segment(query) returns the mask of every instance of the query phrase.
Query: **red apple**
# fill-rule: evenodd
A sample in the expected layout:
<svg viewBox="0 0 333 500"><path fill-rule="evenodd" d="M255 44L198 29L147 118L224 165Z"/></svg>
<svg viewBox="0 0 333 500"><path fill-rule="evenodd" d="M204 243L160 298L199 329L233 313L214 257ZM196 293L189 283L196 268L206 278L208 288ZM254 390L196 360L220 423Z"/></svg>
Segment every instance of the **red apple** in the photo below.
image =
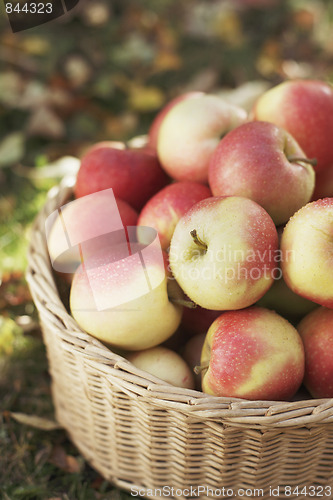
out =
<svg viewBox="0 0 333 500"><path fill-rule="evenodd" d="M211 196L210 190L207 186L195 182L175 182L165 187L150 199L143 208L139 216L138 225L151 227L157 230L160 240L162 248L166 250L169 247L172 235L178 221L196 202Z"/></svg>
<svg viewBox="0 0 333 500"><path fill-rule="evenodd" d="M333 164L333 143L332 139L333 121L333 88L330 84L316 80L290 80L282 83L265 92L256 102L253 113L256 120L270 121L287 130L296 140L309 158L317 158L316 172L322 171Z"/></svg>
<svg viewBox="0 0 333 500"><path fill-rule="evenodd" d="M310 393L314 398L333 398L333 310L321 307L310 313L302 320L298 326L298 330L303 341L305 352L305 369L304 384Z"/></svg>
<svg viewBox="0 0 333 500"><path fill-rule="evenodd" d="M202 387L203 392L217 396L242 398L253 400L290 400L301 385L304 374L304 351L302 341L297 331L288 321L272 311L258 307L253 307L242 310L225 312L219 316L211 326L207 334L201 355Z"/></svg>
<svg viewBox="0 0 333 500"><path fill-rule="evenodd" d="M208 167L211 156L219 142L221 136L247 120L247 112L241 108L233 105L215 95L204 94L195 98L183 100L175 105L165 116L160 126L158 137L157 151L159 159L164 169L173 179L182 181L187 180L206 183L208 179Z"/></svg>
<svg viewBox="0 0 333 500"><path fill-rule="evenodd" d="M312 196L312 200L315 201L324 198L329 197L333 197L333 163L323 171L316 174L315 188Z"/></svg>
<svg viewBox="0 0 333 500"><path fill-rule="evenodd" d="M116 197L116 201L121 219L124 226L133 226L137 225L138 219L139 216L137 211L132 208L128 203L118 198L118 200Z"/></svg>
<svg viewBox="0 0 333 500"><path fill-rule="evenodd" d="M291 290L305 298L326 307L333 308L333 208L333 198L326 198L309 203L300 209L287 223L282 234L281 245L282 258L281 267L285 281Z"/></svg>
<svg viewBox="0 0 333 500"><path fill-rule="evenodd" d="M194 369L200 364L201 354L204 343L206 337L206 333L200 333L195 335L186 342L182 355L183 358L194 373ZM201 391L201 377L200 373L194 375L196 389Z"/></svg>
<svg viewBox="0 0 333 500"><path fill-rule="evenodd" d="M283 129L269 122L257 121L244 124L229 132L220 142L212 156L209 169L209 184L214 196L242 196L250 198L262 206L270 215L277 226L285 222L301 207L310 201L314 189L315 177L313 167L309 164L294 159L306 158L305 154L290 134Z"/></svg>
<svg viewBox="0 0 333 500"><path fill-rule="evenodd" d="M154 152L148 148L136 149L118 149L112 146L102 145L99 147L94 147L83 156L77 178L75 189L75 195L77 198L106 189L112 188L116 197L125 201L137 210L140 210L150 197L166 185L169 181L168 177L162 169Z"/></svg>
<svg viewBox="0 0 333 500"><path fill-rule="evenodd" d="M183 313L182 319L181 326L190 336L194 336L202 333L206 334L209 328L213 322L222 312L221 310L216 310L206 309L199 306L194 307L196 308L189 308L185 307Z"/></svg>
<svg viewBox="0 0 333 500"><path fill-rule="evenodd" d="M158 136L160 127L166 115L175 105L184 100L189 99L195 98L199 96L203 95L203 93L198 91L191 91L193 92L188 92L180 95L174 98L167 103L156 116L151 125L149 129L148 136L148 146L156 150L157 148Z"/></svg>

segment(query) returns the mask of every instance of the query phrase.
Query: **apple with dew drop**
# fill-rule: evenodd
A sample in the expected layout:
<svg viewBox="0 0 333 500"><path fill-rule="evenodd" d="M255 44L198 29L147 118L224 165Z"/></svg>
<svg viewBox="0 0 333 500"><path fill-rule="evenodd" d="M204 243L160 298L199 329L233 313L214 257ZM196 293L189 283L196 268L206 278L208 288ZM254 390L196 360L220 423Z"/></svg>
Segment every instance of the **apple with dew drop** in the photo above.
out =
<svg viewBox="0 0 333 500"><path fill-rule="evenodd" d="M312 159L308 159L304 152L292 136L283 129L271 123L262 121L254 121L242 125L233 130L223 137L212 156L209 168L209 184L214 196L244 196L257 202L269 213L276 225L284 223L300 208L311 200L315 184L315 173L312 165L317 162Z"/></svg>
<svg viewBox="0 0 333 500"><path fill-rule="evenodd" d="M304 350L302 340L296 329L285 319L273 311L254 306L237 311L228 311L221 314L213 323L207 333L202 351L200 368L202 376L202 392L216 396L240 398L255 400L289 400L294 396L301 385L304 374Z"/></svg>
<svg viewBox="0 0 333 500"><path fill-rule="evenodd" d="M305 353L305 369L304 384L310 393L314 398L333 398L333 310L323 307L319 308L305 316L299 324L297 328L300 335L303 341Z"/></svg>
<svg viewBox="0 0 333 500"><path fill-rule="evenodd" d="M236 197L211 197L197 203L181 218L176 227L171 242L169 257L171 271L184 292L193 302L206 309L221 310L239 309L252 305L265 294L274 281L276 266L275 257L278 250L278 237L276 228L271 218L265 210L255 202L247 198Z"/></svg>
<svg viewBox="0 0 333 500"><path fill-rule="evenodd" d="M262 120L271 122L287 130L295 139L304 151L307 157L317 159L316 172L324 171L328 167L333 164L333 143L332 139L333 121L333 87L328 83L318 80L297 79L285 81L263 93L254 104L253 113L254 120Z"/></svg>
<svg viewBox="0 0 333 500"><path fill-rule="evenodd" d="M175 280L168 279L168 272L166 268L166 262L159 245L150 246L159 241L157 237L151 245L147 246L136 243L127 244L104 248L98 253L88 256L77 270L74 275L70 293L70 306L72 315L82 329L109 345L128 350L139 350L153 347L165 341L176 331L181 321L182 307L178 301L182 299L182 294Z"/></svg>
<svg viewBox="0 0 333 500"><path fill-rule="evenodd" d="M291 290L305 298L328 308L333 308L333 198L324 198L307 204L293 215L284 228L281 240L281 246L282 256L281 267L286 283Z"/></svg>

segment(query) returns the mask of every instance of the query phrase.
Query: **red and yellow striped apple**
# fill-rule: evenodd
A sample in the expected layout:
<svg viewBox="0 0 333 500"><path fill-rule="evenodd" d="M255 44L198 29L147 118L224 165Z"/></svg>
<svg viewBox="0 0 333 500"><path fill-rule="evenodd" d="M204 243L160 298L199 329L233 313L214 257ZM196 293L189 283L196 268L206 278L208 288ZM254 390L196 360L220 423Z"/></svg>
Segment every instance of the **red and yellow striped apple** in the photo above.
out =
<svg viewBox="0 0 333 500"><path fill-rule="evenodd" d="M171 242L169 259L172 272L180 286L188 297L203 308L221 310L240 309L251 305L261 298L273 283L276 265L275 258L278 251L278 239L276 227L267 212L255 202L248 198L236 197L211 197L197 203L181 218L176 227Z"/></svg>
<svg viewBox="0 0 333 500"><path fill-rule="evenodd" d="M305 316L298 326L297 329L303 341L305 353L305 369L304 384L307 389L314 398L333 398L333 310L323 307L319 308Z"/></svg>
<svg viewBox="0 0 333 500"><path fill-rule="evenodd" d="M254 306L249 308L237 311L228 311L221 314L213 323L207 333L201 356L202 386L203 392L216 396L233 397L254 400L290 400L296 393L302 382L304 374L304 350L302 341L296 329L285 319L273 311Z"/></svg>
<svg viewBox="0 0 333 500"><path fill-rule="evenodd" d="M315 186L315 175L312 165L308 163L304 152L290 134L283 129L271 123L262 121L254 121L242 125L236 128L223 137L212 156L209 168L209 184L214 196L242 196L250 198L259 204L269 213L276 225L284 223L300 208L310 201ZM305 162L299 161L303 157Z"/></svg>
<svg viewBox="0 0 333 500"><path fill-rule="evenodd" d="M157 230L160 240L162 248L168 250L173 232L180 218L197 202L211 196L211 192L208 187L200 183L187 181L175 182L165 187L151 198L142 209L139 216L138 225L148 226Z"/></svg>
<svg viewBox="0 0 333 500"><path fill-rule="evenodd" d="M253 115L256 120L262 120L271 122L287 130L296 140L309 158L317 158L316 172L324 170L333 163L333 143L332 139L333 121L333 87L327 82L316 80L305 80L297 79L283 82L265 92L257 101L254 106Z"/></svg>
<svg viewBox="0 0 333 500"><path fill-rule="evenodd" d="M292 291L314 302L333 309L333 243L332 239L333 233L333 198L325 198L307 204L294 214L285 226L281 240L281 246L282 256L281 267L285 281Z"/></svg>
<svg viewBox="0 0 333 500"><path fill-rule="evenodd" d="M171 300L182 297L176 281L169 278L169 274L166 268L166 260L163 256L159 245L151 247L132 242L129 249L128 244L104 248L98 253L89 256L74 274L70 295L70 306L73 317L82 328L95 337L115 347L130 350L140 350L156 346L170 337L177 329L180 323L182 314L182 307ZM158 241L157 236L153 243Z"/></svg>

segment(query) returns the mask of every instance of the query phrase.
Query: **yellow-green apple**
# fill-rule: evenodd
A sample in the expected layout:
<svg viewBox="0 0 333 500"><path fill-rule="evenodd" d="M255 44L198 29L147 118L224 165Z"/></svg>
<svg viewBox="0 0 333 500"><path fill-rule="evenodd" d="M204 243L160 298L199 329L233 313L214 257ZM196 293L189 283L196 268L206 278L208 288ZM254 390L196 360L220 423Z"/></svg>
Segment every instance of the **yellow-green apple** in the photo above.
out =
<svg viewBox="0 0 333 500"><path fill-rule="evenodd" d="M271 287L261 299L255 304L258 306L274 310L294 324L301 320L304 316L319 306L315 303L293 292L287 285L282 276L276 279Z"/></svg>
<svg viewBox="0 0 333 500"><path fill-rule="evenodd" d="M192 92L187 92L180 95L170 100L160 111L153 120L148 132L148 146L156 150L157 148L157 144L159 131L161 124L164 119L166 115L175 105L184 100L194 98L203 95L203 92L197 91L190 91Z"/></svg>
<svg viewBox="0 0 333 500"><path fill-rule="evenodd" d="M189 180L206 183L208 179L208 168L210 157L218 144L221 136L247 120L247 115L246 111L227 102L215 95L204 94L195 98L183 100L174 106L165 116L159 128L157 151L159 159L166 172L175 180Z"/></svg>
<svg viewBox="0 0 333 500"><path fill-rule="evenodd" d="M273 311L254 306L238 311L228 311L221 314L213 323L207 333L201 357L202 390L206 393L217 396L232 397L254 400L289 400L294 396L301 384L304 374L304 350L302 341L296 329L285 319Z"/></svg>
<svg viewBox="0 0 333 500"><path fill-rule="evenodd" d="M296 140L309 158L316 158L318 163L314 169L318 172L333 164L333 143L332 139L333 121L333 87L324 81L314 80L299 80L286 81L268 90L255 102L253 113L254 119L272 122L286 129Z"/></svg>
<svg viewBox="0 0 333 500"><path fill-rule="evenodd" d="M187 296L194 302L204 308L219 310L240 309L251 305L261 298L273 283L276 264L274 260L275 254L278 250L278 238L276 228L271 218L263 208L252 200L242 197L211 197L197 203L181 218L176 227L171 241L169 259L172 273Z"/></svg>
<svg viewBox="0 0 333 500"><path fill-rule="evenodd" d="M138 225L148 226L157 230L160 240L162 248L168 250L172 235L176 225L180 218L197 202L211 196L211 192L208 187L200 183L187 181L175 182L165 187L153 196L146 204L140 213Z"/></svg>
<svg viewBox="0 0 333 500"><path fill-rule="evenodd" d="M183 358L195 375L194 376L196 389L201 391L201 377L200 373L195 373L194 370L200 364L201 354L204 343L206 337L206 333L200 333L195 335L187 341L184 347L182 354Z"/></svg>
<svg viewBox="0 0 333 500"><path fill-rule="evenodd" d="M107 344L128 350L139 350L156 346L170 337L177 329L181 321L182 307L172 301L180 297L180 290L175 280L168 279L168 272L166 268L166 262L159 244L158 236L151 230L155 235L150 244L145 246L134 242L129 244L107 247L98 253L88 256L74 274L70 295L70 306L73 317L84 330Z"/></svg>
<svg viewBox="0 0 333 500"><path fill-rule="evenodd" d="M307 204L292 216L284 228L281 241L281 248L282 256L281 267L286 284L296 293L314 302L333 309L333 259L332 246L333 224L333 198L325 198Z"/></svg>
<svg viewBox="0 0 333 500"><path fill-rule="evenodd" d="M333 310L323 307L319 308L305 316L298 326L298 331L303 341L305 353L305 373L303 383L307 389L314 398L333 398Z"/></svg>
<svg viewBox="0 0 333 500"><path fill-rule="evenodd" d="M315 201L324 198L329 197L333 197L333 163L323 171L316 174L315 188L312 196L312 200Z"/></svg>
<svg viewBox="0 0 333 500"><path fill-rule="evenodd" d="M82 261L79 244L85 242L85 255L95 253L105 244L126 242L126 235L124 227L137 225L138 213L127 203L114 197L111 189L94 193L68 203L52 214L46 224L46 237L51 261L55 270L64 273L73 273Z"/></svg>
<svg viewBox="0 0 333 500"><path fill-rule="evenodd" d="M127 149L120 149L103 143L99 146L96 146L92 148L82 157L74 191L77 198L96 192L110 188L113 189L115 197L123 200L130 204L135 210L140 210L150 197L166 185L170 181L160 165L155 152L149 148Z"/></svg>
<svg viewBox="0 0 333 500"><path fill-rule="evenodd" d="M190 368L182 357L177 353L172 350L162 346L157 346L152 348L134 352L125 357L136 367L174 386L190 389L194 389L194 375Z"/></svg>
<svg viewBox="0 0 333 500"><path fill-rule="evenodd" d="M242 125L231 131L223 137L212 156L209 168L209 184L214 196L242 196L250 198L258 203L269 213L276 225L284 223L301 207L310 201L315 186L315 173L305 154L292 136L283 129L271 123L262 121L253 121ZM302 157L306 161L301 161Z"/></svg>

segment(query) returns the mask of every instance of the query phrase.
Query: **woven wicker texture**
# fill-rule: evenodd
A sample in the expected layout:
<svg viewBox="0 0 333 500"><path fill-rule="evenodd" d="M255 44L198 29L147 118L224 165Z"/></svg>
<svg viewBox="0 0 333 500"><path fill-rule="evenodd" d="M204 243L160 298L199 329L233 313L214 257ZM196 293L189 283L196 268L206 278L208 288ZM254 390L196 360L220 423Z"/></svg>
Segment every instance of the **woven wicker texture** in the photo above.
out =
<svg viewBox="0 0 333 500"><path fill-rule="evenodd" d="M125 359L117 355L79 328L67 311L58 293L47 251L44 227L46 216L69 200L72 192L71 186L64 183L50 191L47 202L38 217L32 230L27 279L38 310L47 352L57 419L67 431L71 439L94 468L118 487L142 494L143 488L150 498L172 497L170 490L173 486L175 498L181 498L192 495L203 499L218 496L222 498L243 498L248 496L272 499L271 489L280 486L279 498L312 498L318 496L332 498L328 486L333 486L333 399L284 402L252 401L212 397L199 392L173 387L137 369ZM316 486L307 496L291 493L296 486L300 487ZM249 489L246 496L240 489ZM164 486L170 489L160 491ZM284 486L292 486L291 491Z"/></svg>

